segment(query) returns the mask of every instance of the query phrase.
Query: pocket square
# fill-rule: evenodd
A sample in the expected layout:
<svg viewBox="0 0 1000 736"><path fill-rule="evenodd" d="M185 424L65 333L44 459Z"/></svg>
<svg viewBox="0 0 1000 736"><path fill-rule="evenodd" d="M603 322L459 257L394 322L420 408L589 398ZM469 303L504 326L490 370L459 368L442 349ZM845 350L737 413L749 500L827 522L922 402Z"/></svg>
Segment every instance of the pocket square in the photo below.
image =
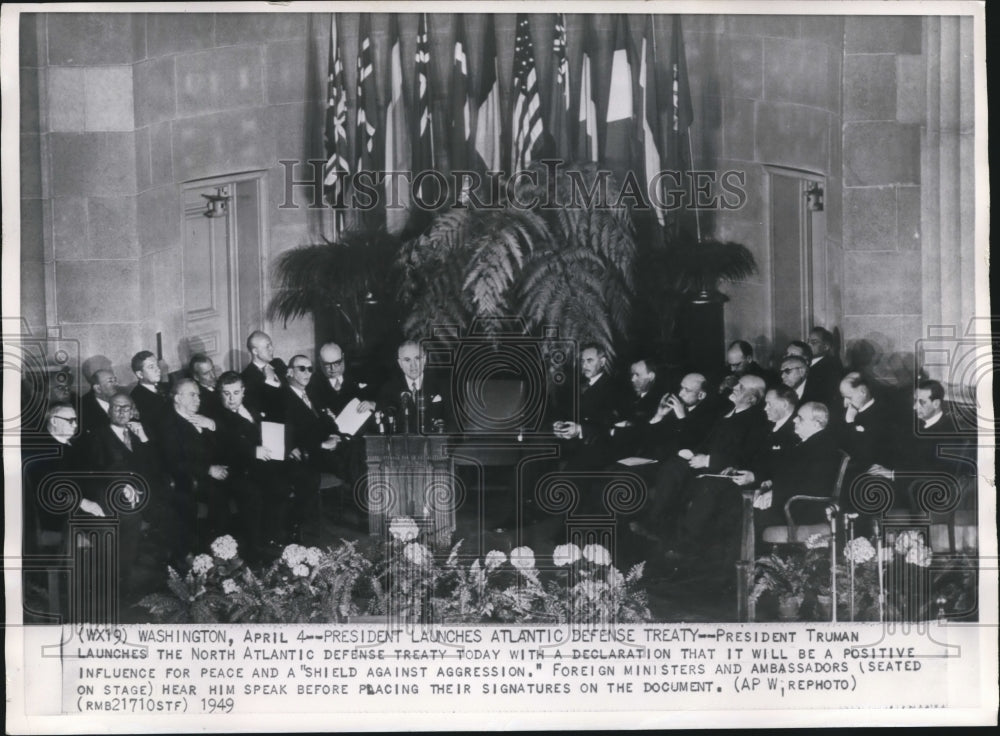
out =
<svg viewBox="0 0 1000 736"><path fill-rule="evenodd" d="M442 402L442 398L441 395L434 395L431 400L431 403L438 403Z"/></svg>
<svg viewBox="0 0 1000 736"><path fill-rule="evenodd" d="M368 388L367 387L368 383L358 383L358 387L362 389Z"/></svg>
<svg viewBox="0 0 1000 736"><path fill-rule="evenodd" d="M863 432L865 431L864 427L859 425L860 426L856 426L855 429L858 432Z"/></svg>

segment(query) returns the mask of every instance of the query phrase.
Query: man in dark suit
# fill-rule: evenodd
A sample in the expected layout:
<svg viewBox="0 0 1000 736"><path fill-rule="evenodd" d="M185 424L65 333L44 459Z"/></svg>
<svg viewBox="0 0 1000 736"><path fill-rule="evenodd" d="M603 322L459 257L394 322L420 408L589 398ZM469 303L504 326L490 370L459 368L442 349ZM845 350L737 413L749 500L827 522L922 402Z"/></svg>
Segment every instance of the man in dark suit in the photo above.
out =
<svg viewBox="0 0 1000 736"><path fill-rule="evenodd" d="M925 517L932 508L920 497L928 492L927 484L937 476L947 476L960 494L959 508L973 508L975 500L975 484L972 476L976 469L975 436L960 431L954 418L944 407L944 387L937 380L923 380L918 383L914 393L915 426L894 427L900 448L892 469L876 462L866 472L891 480L896 490L895 507L908 509L915 514Z"/></svg>
<svg viewBox="0 0 1000 736"><path fill-rule="evenodd" d="M286 384L283 390L285 398L286 443L290 450L289 455L295 459L300 460L317 469L335 474L342 469L336 451L342 440L338 433L334 420L324 412L309 394L308 387L314 374L312 362L304 354L290 358Z"/></svg>
<svg viewBox="0 0 1000 736"><path fill-rule="evenodd" d="M251 361L242 372L242 378L245 391L245 399L247 406L259 413L268 421L283 422L281 413L283 409L284 401L281 389L287 369L282 360L274 358L274 348L270 337L264 332L256 330L247 339L247 348L251 355Z"/></svg>
<svg viewBox="0 0 1000 736"><path fill-rule="evenodd" d="M795 431L801 440L773 469L771 481L763 483L754 501L756 525L758 529L773 525L784 525L786 521L784 513L785 504L793 495L806 495L821 496L829 494L833 490L841 463L841 456L834 433L828 429L830 415L826 406L817 402L807 402L799 408L793 420ZM825 518L825 511L819 504L811 503L793 509L793 518L800 524L821 523Z"/></svg>
<svg viewBox="0 0 1000 736"><path fill-rule="evenodd" d="M648 444L650 421L656 414L662 394L657 387L657 367L651 360L644 358L636 361L630 366L630 382L633 392L623 403L618 413L620 418L611 429L614 456L620 458L632 455L641 455Z"/></svg>
<svg viewBox="0 0 1000 736"><path fill-rule="evenodd" d="M828 407L839 402L839 392L836 397L828 393L828 389L811 379L809 366L806 359L794 355L787 356L782 360L779 373L781 382L795 391L800 404L811 402L817 402L822 403Z"/></svg>
<svg viewBox="0 0 1000 736"><path fill-rule="evenodd" d="M177 524L177 532L172 541L170 552L176 564L180 564L188 553L204 550L218 534L227 533L228 503L219 485L228 478L228 468L217 458L216 437L216 422L198 413L200 401L198 387L193 379L181 379L172 386L172 407L162 418L159 443L163 467L170 477L172 489L168 501ZM198 501L208 505L208 517L206 523L198 520Z"/></svg>
<svg viewBox="0 0 1000 736"><path fill-rule="evenodd" d="M349 402L356 398L361 401L361 411L372 411L376 407L367 384L361 383L346 375L346 369L343 351L337 343L329 342L320 347L319 356L321 370L313 373L307 388L308 396L319 411L328 410L335 415L339 414Z"/></svg>
<svg viewBox="0 0 1000 736"><path fill-rule="evenodd" d="M583 380L578 406L579 412L578 421L558 421L554 423L553 430L556 437L565 441L562 452L564 469L570 471L597 470L607 465L611 458L610 430L616 419L616 407L618 403L615 388L607 371L608 359L606 351L600 345L588 344L580 350L580 368Z"/></svg>
<svg viewBox="0 0 1000 736"><path fill-rule="evenodd" d="M80 409L81 413L80 420L83 439L88 440L96 430L109 424L109 401L118 392L118 380L114 372L109 369L99 369L93 373L90 380L91 391L82 397Z"/></svg>
<svg viewBox="0 0 1000 736"><path fill-rule="evenodd" d="M833 334L824 328L816 326L810 331L807 342L813 354L809 368L809 378L814 386L815 395L826 398L813 399L825 402L829 408L833 406L835 401L839 397L838 393L840 382L845 373L839 357L835 351L835 340Z"/></svg>
<svg viewBox="0 0 1000 736"><path fill-rule="evenodd" d="M451 395L448 379L426 370L426 356L421 345L414 341L406 341L400 345L397 351L397 363L400 370L380 390L377 405L378 410L394 417L396 432L428 432L451 427Z"/></svg>
<svg viewBox="0 0 1000 736"><path fill-rule="evenodd" d="M318 474L298 462L285 462L286 456L277 456L263 444L262 414L244 405L244 387L240 375L232 371L221 374L218 384L223 407L218 422L220 456L230 470L227 485L239 508L242 541L250 560L257 562L276 552L278 546L297 539L301 520L316 516L315 506L318 492ZM288 513L293 491L296 496L291 520Z"/></svg>
<svg viewBox="0 0 1000 736"><path fill-rule="evenodd" d="M888 402L875 395L867 379L857 372L851 372L844 377L839 386L845 410L843 422L840 428L840 447L850 455L847 477L849 483L876 463L889 468L895 463L898 451L899 427Z"/></svg>
<svg viewBox="0 0 1000 736"><path fill-rule="evenodd" d="M177 520L172 518L173 510L167 500L167 484L161 472L158 458L141 423L132 419L134 408L133 400L127 394L119 393L110 400L110 424L97 431L91 444L91 464L95 470L122 475L122 480L135 479L124 486L124 500L135 508L145 505L143 513L121 514L119 526L119 553L122 564L120 568L123 590L128 593L134 589L137 582L138 568L135 564L140 549L142 521L147 521L161 544L148 546L148 551L157 556L157 552L165 553L170 536L176 532ZM168 562L165 554L157 562ZM142 495L149 493L149 497L143 500Z"/></svg>
<svg viewBox="0 0 1000 736"><path fill-rule="evenodd" d="M138 381L130 393L147 434L155 441L163 418L169 407L169 401L167 397L167 387L161 383L162 372L156 357L151 351L144 350L135 354L131 360L131 368Z"/></svg>
<svg viewBox="0 0 1000 736"><path fill-rule="evenodd" d="M215 418L221 410L221 403L216 390L217 378L215 366L211 358L203 353L197 353L191 357L188 368L190 376L198 383L200 400L199 413L210 418Z"/></svg>
<svg viewBox="0 0 1000 736"><path fill-rule="evenodd" d="M650 421L648 456L662 460L675 456L679 449L700 446L719 417L719 403L707 396L707 379L700 373L689 373L682 378L676 394L670 393L661 398L656 412Z"/></svg>

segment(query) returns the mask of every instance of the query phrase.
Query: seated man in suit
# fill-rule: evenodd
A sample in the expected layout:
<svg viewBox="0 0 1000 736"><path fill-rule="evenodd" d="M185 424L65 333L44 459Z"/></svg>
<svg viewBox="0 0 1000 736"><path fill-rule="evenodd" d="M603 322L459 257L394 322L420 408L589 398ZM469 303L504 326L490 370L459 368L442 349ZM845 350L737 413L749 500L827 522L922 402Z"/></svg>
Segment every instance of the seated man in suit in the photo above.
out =
<svg viewBox="0 0 1000 736"><path fill-rule="evenodd" d="M285 457L273 455L271 450L263 444L262 414L244 405L244 387L240 374L230 371L222 374L218 382L223 409L218 421L220 456L230 470L227 486L239 509L242 544L251 561L258 562L277 551L275 547L297 539L301 520L316 517L315 508L318 491L318 474L298 462L285 462ZM294 513L290 521L288 513L293 491L295 495Z"/></svg>
<svg viewBox="0 0 1000 736"><path fill-rule="evenodd" d="M676 394L668 393L661 398L656 412L649 422L649 456L662 460L673 456L682 448L697 447L704 441L719 415L717 403L708 397L706 377L698 373L689 373L682 378Z"/></svg>
<svg viewBox="0 0 1000 736"><path fill-rule="evenodd" d="M806 358L794 356L787 356L782 360L779 373L781 382L788 387L794 390L800 403L815 402L827 404L832 401L831 397L824 395L825 388L810 379L810 369ZM839 394L836 400L839 401Z"/></svg>
<svg viewBox="0 0 1000 736"><path fill-rule="evenodd" d="M372 401L367 384L361 383L346 375L346 367L343 351L336 342L327 342L320 348L319 357L322 370L312 374L307 390L310 398L318 410L328 410L337 416L349 402L356 398L360 400L359 411L374 411L376 402Z"/></svg>
<svg viewBox="0 0 1000 736"><path fill-rule="evenodd" d="M786 502L795 495L825 496L832 492L840 468L841 457L834 434L829 429L830 414L826 406L816 402L808 402L800 406L793 420L795 432L802 441L788 452L780 463L775 464L770 481L763 483L754 500L756 526L759 531L767 526L787 524L784 512ZM800 524L820 523L826 518L824 509L819 503L808 503L792 509L794 520Z"/></svg>
<svg viewBox="0 0 1000 736"><path fill-rule="evenodd" d="M182 565L186 554L205 550L215 537L228 531L228 503L219 484L228 478L228 468L218 458L215 421L198 413L200 402L198 387L193 379L181 379L171 387L172 407L163 416L160 431L160 446L162 466L171 479L171 491L168 495L168 503L172 512L171 517L177 523L177 533L171 541L170 552L175 565ZM208 511L207 522L201 522L198 517L198 502L206 504Z"/></svg>
<svg viewBox="0 0 1000 736"><path fill-rule="evenodd" d="M908 509L916 515L924 516L933 511L927 494L930 489L927 484L937 476L948 476L960 492L959 508L974 508L975 496L975 485L970 477L976 473L975 434L960 431L954 417L944 407L944 386L936 380L921 380L914 391L914 425L893 428L899 446L894 463L891 468L877 462L867 469L869 473L892 481L896 490L894 507Z"/></svg>
<svg viewBox="0 0 1000 736"><path fill-rule="evenodd" d="M888 401L875 395L867 379L857 372L851 372L841 381L839 388L845 410L841 432L840 447L851 456L847 474L848 484L876 463L889 467L895 462L898 450L896 446L899 435L899 427Z"/></svg>
<svg viewBox="0 0 1000 736"><path fill-rule="evenodd" d="M246 346L251 355L251 361L242 372L242 376L247 406L262 414L266 421L283 422L281 413L284 403L281 387L287 370L285 364L279 359L274 358L274 348L270 337L264 332L258 330L251 333L247 340Z"/></svg>
<svg viewBox="0 0 1000 736"><path fill-rule="evenodd" d="M451 425L449 383L447 379L426 370L426 355L421 345L413 340L402 342L397 351L397 363L400 370L380 389L377 410L394 418L396 431L421 433L443 430Z"/></svg>
<svg viewBox="0 0 1000 736"><path fill-rule="evenodd" d="M761 407L765 392L765 382L758 376L742 376L732 391L733 410L717 420L703 442L694 447L681 448L675 457L669 459L660 466L654 486L651 490L649 521L655 528L639 526L638 533L657 539L672 532L677 519L676 514L687 504L690 482L699 475L720 474L726 468L745 467L757 453L766 436L766 419Z"/></svg>
<svg viewBox="0 0 1000 736"><path fill-rule="evenodd" d="M221 410L221 403L216 390L217 378L215 366L211 358L203 353L197 353L191 357L188 366L189 374L198 384L200 399L199 413L210 418L216 417Z"/></svg>
<svg viewBox="0 0 1000 736"><path fill-rule="evenodd" d="M118 379L111 369L99 369L92 374L90 381L91 391L83 396L81 400L81 427L83 438L86 440L90 438L96 430L110 423L109 412L109 401L118 392Z"/></svg>
<svg viewBox="0 0 1000 736"><path fill-rule="evenodd" d="M131 360L131 368L138 381L130 394L139 413L139 418L149 436L155 441L164 415L169 407L167 396L167 387L161 383L162 372L155 354L145 349L135 354Z"/></svg>
<svg viewBox="0 0 1000 736"><path fill-rule="evenodd" d="M578 421L557 420L552 427L556 437L565 441L562 451L564 469L568 471L596 470L604 467L612 460L610 430L617 417L616 406L618 402L614 385L608 371L608 358L606 350L599 345L591 343L584 346L580 352L580 369L583 380L578 405L579 414Z"/></svg>
<svg viewBox="0 0 1000 736"><path fill-rule="evenodd" d="M630 382L633 394L626 400L618 413L621 418L611 429L613 450L614 457L625 457L631 455L641 455L648 444L649 422L657 412L662 394L657 388L657 366L649 359L643 357L630 365Z"/></svg>

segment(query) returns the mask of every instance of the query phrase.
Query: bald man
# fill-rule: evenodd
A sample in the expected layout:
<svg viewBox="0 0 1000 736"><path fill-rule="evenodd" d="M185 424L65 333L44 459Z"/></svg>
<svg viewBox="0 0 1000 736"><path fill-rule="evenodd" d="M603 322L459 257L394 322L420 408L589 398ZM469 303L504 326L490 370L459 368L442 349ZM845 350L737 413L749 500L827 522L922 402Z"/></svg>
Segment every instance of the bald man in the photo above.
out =
<svg viewBox="0 0 1000 736"><path fill-rule="evenodd" d="M91 391L82 397L80 407L80 414L81 432L85 440L89 440L97 430L110 424L109 412L110 406L109 401L118 391L118 380L114 372L109 369L99 369L93 373L90 379Z"/></svg>
<svg viewBox="0 0 1000 736"><path fill-rule="evenodd" d="M261 414L264 421L283 422L284 397L282 390L287 372L287 368L283 361L274 357L274 348L270 335L257 329L248 336L246 345L252 359L242 372L241 376L245 390L245 403L247 407Z"/></svg>

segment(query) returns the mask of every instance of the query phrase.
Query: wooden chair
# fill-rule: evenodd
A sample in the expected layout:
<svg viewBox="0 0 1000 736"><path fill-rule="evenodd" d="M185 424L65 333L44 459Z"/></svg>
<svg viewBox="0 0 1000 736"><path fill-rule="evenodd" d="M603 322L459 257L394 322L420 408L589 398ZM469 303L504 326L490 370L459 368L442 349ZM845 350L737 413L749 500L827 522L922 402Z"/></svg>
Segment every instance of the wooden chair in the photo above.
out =
<svg viewBox="0 0 1000 736"><path fill-rule="evenodd" d="M836 479L828 495L822 496L798 494L788 499L783 509L787 524L767 527L761 532L763 541L772 544L805 544L808 539L816 534L827 543L832 535L830 522L811 524L796 524L791 511L793 504L807 503L820 504L826 507L832 507L834 515L839 512L841 494L850 455L840 450L841 460ZM751 597L756 556L753 500L756 489L742 491L742 520L740 558L737 562L737 617L740 622L753 621L755 617L755 607Z"/></svg>

